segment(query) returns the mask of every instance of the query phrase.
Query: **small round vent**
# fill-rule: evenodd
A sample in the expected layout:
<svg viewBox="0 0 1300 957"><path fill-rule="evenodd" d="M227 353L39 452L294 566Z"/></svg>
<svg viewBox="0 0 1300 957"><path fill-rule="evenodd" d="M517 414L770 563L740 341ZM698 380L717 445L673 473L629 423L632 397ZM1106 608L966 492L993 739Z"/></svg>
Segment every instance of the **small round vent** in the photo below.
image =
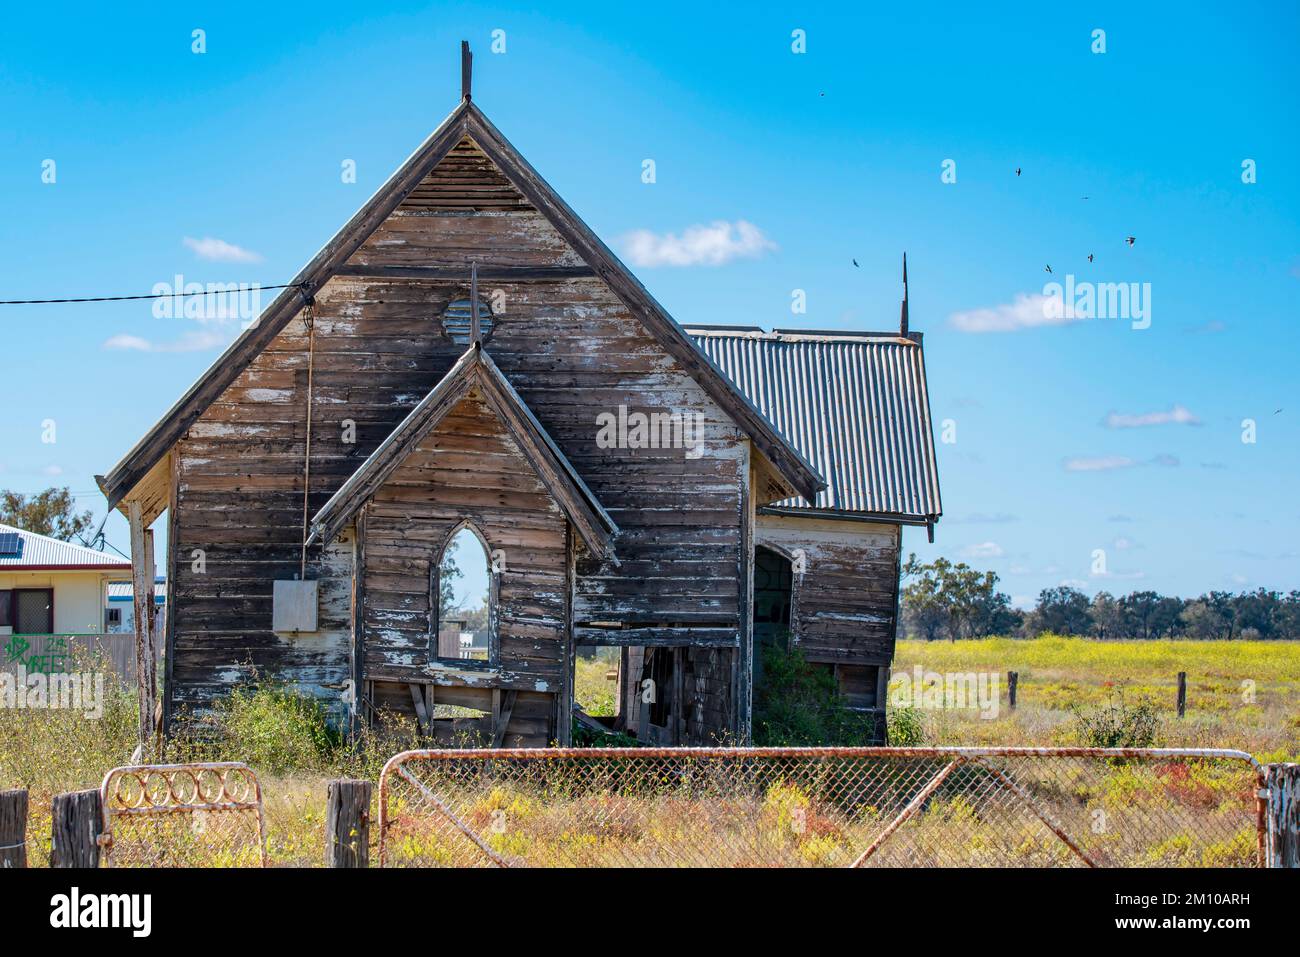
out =
<svg viewBox="0 0 1300 957"><path fill-rule="evenodd" d="M471 303L469 298L459 298L450 303L444 312L442 320L444 334L455 344L466 346L470 343L471 331ZM481 338L484 342L490 337L493 327L493 315L489 306L480 299L478 308Z"/></svg>

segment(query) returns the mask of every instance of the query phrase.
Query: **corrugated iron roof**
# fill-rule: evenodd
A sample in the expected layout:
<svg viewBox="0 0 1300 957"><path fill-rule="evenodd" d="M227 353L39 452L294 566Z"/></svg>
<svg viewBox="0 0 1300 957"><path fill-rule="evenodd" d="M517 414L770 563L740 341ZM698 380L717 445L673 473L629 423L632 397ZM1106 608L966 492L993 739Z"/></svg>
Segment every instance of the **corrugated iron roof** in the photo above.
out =
<svg viewBox="0 0 1300 957"><path fill-rule="evenodd" d="M942 513L922 346L919 334L813 332L794 330L765 332L754 327L690 326L685 330L773 424L823 475L829 484L811 505L800 497L778 503L773 507L871 514L917 522L932 521Z"/></svg>
<svg viewBox="0 0 1300 957"><path fill-rule="evenodd" d="M31 567L44 568L84 568L88 566L130 569L130 562L118 555L102 552L0 523L0 532L18 534L21 544L18 553L0 555L0 570Z"/></svg>
<svg viewBox="0 0 1300 957"><path fill-rule="evenodd" d="M134 596L133 585L131 581L114 581L107 584L107 600L125 602L133 601ZM154 597L156 604L164 604L166 597L166 584L164 579L158 577L155 582Z"/></svg>

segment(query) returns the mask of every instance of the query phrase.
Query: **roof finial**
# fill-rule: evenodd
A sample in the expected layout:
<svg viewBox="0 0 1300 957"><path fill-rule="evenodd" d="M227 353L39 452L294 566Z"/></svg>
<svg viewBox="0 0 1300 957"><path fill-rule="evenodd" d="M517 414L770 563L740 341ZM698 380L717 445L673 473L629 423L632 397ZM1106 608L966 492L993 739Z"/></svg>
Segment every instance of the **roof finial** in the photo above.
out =
<svg viewBox="0 0 1300 957"><path fill-rule="evenodd" d="M901 306L900 325L900 335L905 338L909 335L909 328L908 293L907 263L906 254L904 251L903 258L903 297Z"/></svg>
<svg viewBox="0 0 1300 957"><path fill-rule="evenodd" d="M461 68L462 98L467 101L471 99L472 75L472 54L467 40L461 40Z"/></svg>
<svg viewBox="0 0 1300 957"><path fill-rule="evenodd" d="M481 328L479 312L479 305L476 262L471 262L470 308L471 313L470 322L470 342L476 345L480 343L481 335Z"/></svg>

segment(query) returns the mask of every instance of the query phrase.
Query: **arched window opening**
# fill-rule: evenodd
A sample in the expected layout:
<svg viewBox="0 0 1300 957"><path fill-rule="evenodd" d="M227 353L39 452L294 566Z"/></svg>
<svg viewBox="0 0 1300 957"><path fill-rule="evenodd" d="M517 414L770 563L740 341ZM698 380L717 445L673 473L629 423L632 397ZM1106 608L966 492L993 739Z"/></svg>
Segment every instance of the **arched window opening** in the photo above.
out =
<svg viewBox="0 0 1300 957"><path fill-rule="evenodd" d="M435 599L437 604L435 657L440 660L495 662L496 653L495 630L495 578L492 574L488 550L483 540L472 528L465 526L456 531L448 541L438 562L435 580Z"/></svg>
<svg viewBox="0 0 1300 957"><path fill-rule="evenodd" d="M752 674L755 689L762 683L763 659L767 649L773 647L787 649L789 641L793 598L793 574L792 563L778 552L761 546L755 548L753 620L753 651Z"/></svg>

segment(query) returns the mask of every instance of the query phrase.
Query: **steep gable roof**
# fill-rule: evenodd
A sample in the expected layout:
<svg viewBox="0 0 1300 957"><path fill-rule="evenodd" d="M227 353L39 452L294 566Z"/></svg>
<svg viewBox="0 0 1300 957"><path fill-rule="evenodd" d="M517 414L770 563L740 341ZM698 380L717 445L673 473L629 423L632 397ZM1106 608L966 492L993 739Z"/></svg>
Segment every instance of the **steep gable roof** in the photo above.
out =
<svg viewBox="0 0 1300 957"><path fill-rule="evenodd" d="M111 507L117 507L189 428L331 277L342 273L349 258L455 147L468 137L559 232L722 409L732 417L793 491L812 499L826 484L815 468L727 378L618 259L467 97L328 243L312 259L261 315L108 474L96 478Z"/></svg>
<svg viewBox="0 0 1300 957"><path fill-rule="evenodd" d="M591 552L605 559L611 555L611 538L618 530L616 524L481 345L474 342L442 380L435 386L312 518L309 542L329 542L393 473L419 441L432 432L448 413L477 387L561 509Z"/></svg>

